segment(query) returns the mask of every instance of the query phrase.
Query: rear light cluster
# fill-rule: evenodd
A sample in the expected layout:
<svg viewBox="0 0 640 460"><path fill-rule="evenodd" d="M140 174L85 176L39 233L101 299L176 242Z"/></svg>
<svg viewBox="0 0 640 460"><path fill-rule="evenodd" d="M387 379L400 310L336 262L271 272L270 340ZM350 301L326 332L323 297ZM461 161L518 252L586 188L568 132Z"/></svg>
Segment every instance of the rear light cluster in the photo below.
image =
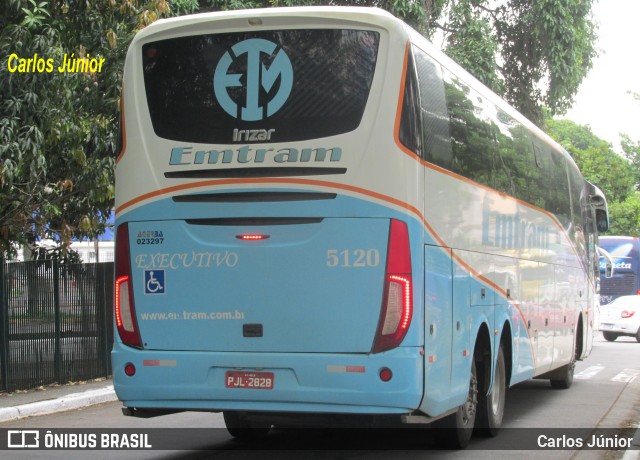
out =
<svg viewBox="0 0 640 460"><path fill-rule="evenodd" d="M372 349L374 353L385 351L399 346L406 334L411 322L413 311L411 256L407 226L403 221L391 220L389 238L382 309L377 331Z"/></svg>
<svg viewBox="0 0 640 460"><path fill-rule="evenodd" d="M623 310L621 313L621 317L624 318L631 318L635 313L635 311L631 310Z"/></svg>
<svg viewBox="0 0 640 460"><path fill-rule="evenodd" d="M118 227L116 237L115 283L115 316L117 329L122 342L126 345L134 347L141 348L142 344L136 318L131 277L131 272L128 228L128 224L123 224Z"/></svg>
<svg viewBox="0 0 640 460"><path fill-rule="evenodd" d="M241 235L236 235L236 238L239 239L246 241L257 241L266 239L270 238L270 235L258 234L239 234Z"/></svg>

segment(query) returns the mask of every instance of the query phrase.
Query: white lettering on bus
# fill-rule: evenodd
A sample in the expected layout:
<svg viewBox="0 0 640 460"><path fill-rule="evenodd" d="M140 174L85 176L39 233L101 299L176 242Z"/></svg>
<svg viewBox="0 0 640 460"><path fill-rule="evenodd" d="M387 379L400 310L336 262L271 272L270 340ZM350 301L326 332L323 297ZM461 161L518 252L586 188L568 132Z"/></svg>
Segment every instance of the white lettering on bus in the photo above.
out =
<svg viewBox="0 0 640 460"><path fill-rule="evenodd" d="M323 148L304 148L300 149L290 147L278 149L268 148L261 148L253 149L249 146L240 147L236 149L208 150L198 150L194 152L192 146L175 147L170 151L169 165L176 165L222 164L237 163L264 163L268 154L277 163L288 163L297 162L301 163L312 162L323 162L328 159L331 163L341 161L342 151L341 147Z"/></svg>
<svg viewBox="0 0 640 460"><path fill-rule="evenodd" d="M484 246L497 247L503 249L519 249L528 250L535 254L540 254L545 250L549 249L550 232L549 228L543 225L536 224L523 218L517 210L514 214L506 214L491 210L489 208L488 200L485 200L483 208L482 231L482 243Z"/></svg>
<svg viewBox="0 0 640 460"><path fill-rule="evenodd" d="M623 262L616 262L611 266L615 269L620 269L631 270L632 266L631 263ZM600 269L605 271L606 267L606 262L601 260L600 265Z"/></svg>
<svg viewBox="0 0 640 460"><path fill-rule="evenodd" d="M271 140L271 136L275 131L275 129L271 129L267 130L263 129L247 130L242 130L234 129L233 134L233 142L244 141L260 141Z"/></svg>
<svg viewBox="0 0 640 460"><path fill-rule="evenodd" d="M223 267L233 268L239 263L239 257L237 253L228 251L212 253L210 252L197 252L193 251L190 253L172 253L138 254L135 259L137 269L170 269L172 270L196 268L196 269L216 267Z"/></svg>

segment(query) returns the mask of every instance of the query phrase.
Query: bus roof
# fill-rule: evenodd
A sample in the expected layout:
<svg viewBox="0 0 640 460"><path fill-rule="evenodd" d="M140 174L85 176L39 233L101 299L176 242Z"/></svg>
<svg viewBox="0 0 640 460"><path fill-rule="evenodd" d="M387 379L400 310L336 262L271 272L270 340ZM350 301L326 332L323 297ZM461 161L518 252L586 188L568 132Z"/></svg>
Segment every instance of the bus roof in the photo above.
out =
<svg viewBox="0 0 640 460"><path fill-rule="evenodd" d="M273 19L273 27L281 27L285 24L301 27L306 24L299 19L309 18L314 19L321 18L329 20L338 20L343 23L350 22L361 25L373 25L389 29L401 30L408 26L399 19L383 9L371 7L285 7L239 10L203 13L181 16L159 20L148 26L137 34L133 41L145 40L150 36L160 34L165 31L171 30L173 36L177 36L175 28L184 27L189 27L188 35L194 33L213 32L209 27L205 30L196 27L213 21L230 21L230 28L249 28L253 26L269 27Z"/></svg>

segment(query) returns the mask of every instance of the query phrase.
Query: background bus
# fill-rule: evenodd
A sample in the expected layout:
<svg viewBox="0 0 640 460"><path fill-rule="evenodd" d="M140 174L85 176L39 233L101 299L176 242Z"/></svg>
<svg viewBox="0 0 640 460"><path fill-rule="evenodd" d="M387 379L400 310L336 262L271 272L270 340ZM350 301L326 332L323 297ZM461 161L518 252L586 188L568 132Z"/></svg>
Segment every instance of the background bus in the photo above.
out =
<svg viewBox="0 0 640 460"><path fill-rule="evenodd" d="M599 246L608 252L613 259L613 276L608 278L605 275L604 259L601 259L600 266L600 301L601 305L607 304L619 297L625 295L633 295L640 294L640 279L638 275L638 271L640 266L640 258L639 241L638 237L624 236L604 236L599 238Z"/></svg>
<svg viewBox="0 0 640 460"><path fill-rule="evenodd" d="M116 338L113 351L114 386L128 416L148 416L183 410L222 411L229 431L240 438L267 433L273 424L290 424L320 413L335 422L351 415L376 421L388 418L409 424L432 423L448 428L443 438L460 447L467 444L474 428L494 436L503 421L506 387L531 378L548 379L554 388L570 387L576 361L590 354L598 271L597 222L606 222L606 202L583 177L567 151L401 21L379 9L326 7L232 11L158 21L139 33L128 50L123 82L123 148L116 167Z"/></svg>

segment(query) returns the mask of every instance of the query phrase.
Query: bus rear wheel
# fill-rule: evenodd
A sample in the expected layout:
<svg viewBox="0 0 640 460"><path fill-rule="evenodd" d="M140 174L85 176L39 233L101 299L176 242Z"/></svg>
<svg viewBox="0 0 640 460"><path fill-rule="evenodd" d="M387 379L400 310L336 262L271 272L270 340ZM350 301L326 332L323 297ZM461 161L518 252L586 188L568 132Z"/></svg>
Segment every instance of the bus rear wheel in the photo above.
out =
<svg viewBox="0 0 640 460"><path fill-rule="evenodd" d="M438 440L444 447L461 449L467 447L472 436L476 418L478 399L478 384L475 361L472 361L469 386L469 391L467 399L463 405L458 408L457 412L450 415L440 420L435 424L438 429Z"/></svg>
<svg viewBox="0 0 640 460"><path fill-rule="evenodd" d="M506 368L503 347L500 345L493 375L493 386L491 392L487 394L487 389L490 383L489 372L485 372L483 387L478 395L478 408L477 431L482 435L492 437L497 435L502 423L504 413L506 394ZM487 363L488 368L491 368L490 363Z"/></svg>
<svg viewBox="0 0 640 460"><path fill-rule="evenodd" d="M552 388L557 389L566 389L570 388L573 382L574 377L575 363L575 359L572 362L562 367L559 372L559 377L549 379Z"/></svg>

